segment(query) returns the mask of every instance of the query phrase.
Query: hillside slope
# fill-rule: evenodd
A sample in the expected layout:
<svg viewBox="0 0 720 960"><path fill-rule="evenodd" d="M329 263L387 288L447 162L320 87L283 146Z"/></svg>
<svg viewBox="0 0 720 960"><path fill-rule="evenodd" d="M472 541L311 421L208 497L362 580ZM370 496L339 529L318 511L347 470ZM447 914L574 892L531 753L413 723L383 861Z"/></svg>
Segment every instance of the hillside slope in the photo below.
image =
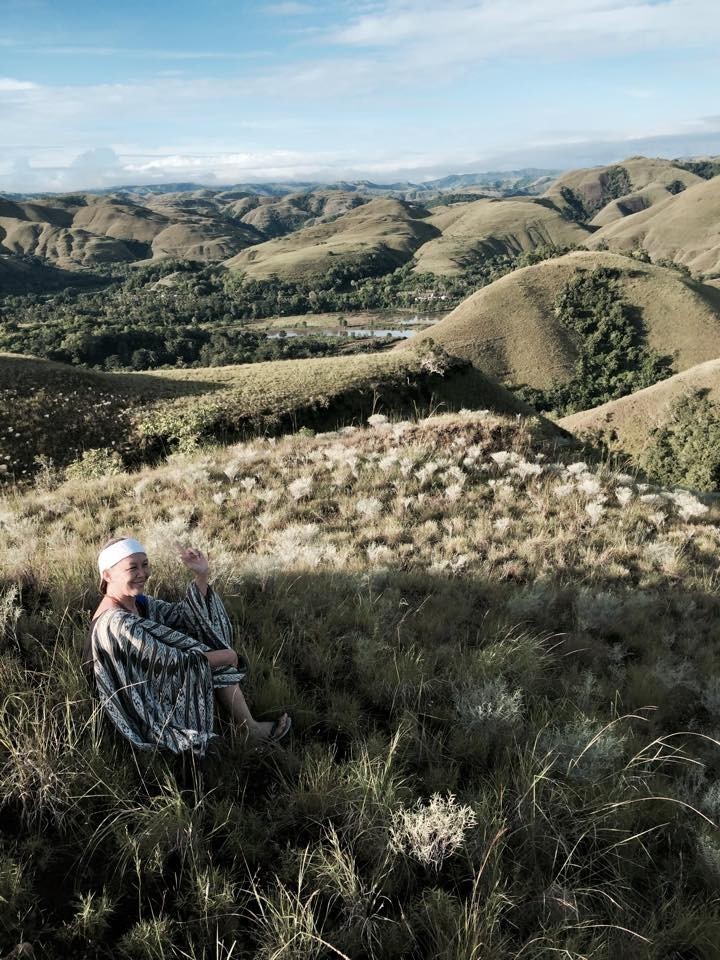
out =
<svg viewBox="0 0 720 960"><path fill-rule="evenodd" d="M116 262L128 262L168 256L201 260L224 259L263 237L249 224L224 220L193 211L167 209L167 214L130 201L109 196L73 195L28 203L0 199L0 252L38 256L66 269Z"/></svg>
<svg viewBox="0 0 720 960"><path fill-rule="evenodd" d="M202 451L136 472L70 480L0 497L0 580L3 592L0 734L0 850L4 945L33 943L35 956L89 960L99 957L289 960L545 960L549 956L611 960L715 960L720 950L717 907L718 809L718 507L679 489L650 487L537 437L523 419L473 413L245 443ZM242 685L256 719L292 714L293 730L281 745L260 750L217 709L215 751L201 763L182 765L162 751L131 752L103 713L80 665L98 595L97 555L105 538L130 535L144 543L153 572L147 592L164 601L180 601L193 576L178 559L177 542L209 555L211 583L228 612L233 647L249 668ZM204 661L197 649L162 664L147 620L119 634L111 649L119 670L148 656L147 688L174 706Z"/></svg>
<svg viewBox="0 0 720 960"><path fill-rule="evenodd" d="M621 251L642 247L654 260L667 259L686 265L694 274L710 277L720 277L720 175L710 180L703 180L676 196L667 198L663 203L607 226L594 235L587 246L607 245L611 249Z"/></svg>
<svg viewBox="0 0 720 960"><path fill-rule="evenodd" d="M280 278L297 279L324 275L336 264L361 264L372 256L380 269L390 270L405 263L422 244L439 235L439 229L431 224L428 210L399 200L376 199L345 214L332 222L302 229L288 236L263 243L241 253L226 262L228 269L240 271L253 278L260 279L275 275Z"/></svg>
<svg viewBox="0 0 720 960"><path fill-rule="evenodd" d="M479 290L461 304L439 323L397 346L397 351L413 349L430 338L452 354L466 358L501 382L524 384L543 389L569 378L577 355L573 337L559 322L554 312L554 301L577 270L591 271L601 266L618 271L622 300L638 309L647 332L647 344L662 355L673 355L676 367L681 370L720 355L720 290L688 279L679 272L610 253L579 251L515 271Z"/></svg>
<svg viewBox="0 0 720 960"><path fill-rule="evenodd" d="M12 255L0 255L0 297L7 294L18 295L35 292L39 289L47 291L59 290L68 287L90 283L95 279L86 274L61 270L39 261L33 262Z"/></svg>
<svg viewBox="0 0 720 960"><path fill-rule="evenodd" d="M579 412L559 420L558 424L573 434L599 434L606 443L631 455L636 458L648 442L652 430L666 421L671 403L680 396L700 390L715 401L720 400L720 359L713 359L692 367L654 385L629 395L586 411Z"/></svg>
<svg viewBox="0 0 720 960"><path fill-rule="evenodd" d="M547 201L522 197L497 200L486 199L439 208L428 221L441 231L441 235L425 243L415 254L416 271L447 275L457 274L468 261L501 255L515 255L544 245L561 247L584 243L593 234L589 227L568 220L557 208Z"/></svg>
<svg viewBox="0 0 720 960"><path fill-rule="evenodd" d="M618 164L571 171L563 175L552 184L543 196L551 200L567 216L601 226L650 207L687 188L702 181L698 175L675 165L672 161L639 156L629 158Z"/></svg>
<svg viewBox="0 0 720 960"><path fill-rule="evenodd" d="M63 465L89 449L119 450L127 462L134 463L162 455L179 445L255 433L293 431L303 424L318 429L367 417L377 409L408 413L430 405L449 409L472 408L533 415L532 409L467 363L430 356L424 358L415 354L373 353L338 357L267 362L233 366L166 370L133 374L102 373L20 355L0 354L0 460L7 474L20 478L31 475L36 454L42 454ZM562 433L547 420L543 422L550 435Z"/></svg>

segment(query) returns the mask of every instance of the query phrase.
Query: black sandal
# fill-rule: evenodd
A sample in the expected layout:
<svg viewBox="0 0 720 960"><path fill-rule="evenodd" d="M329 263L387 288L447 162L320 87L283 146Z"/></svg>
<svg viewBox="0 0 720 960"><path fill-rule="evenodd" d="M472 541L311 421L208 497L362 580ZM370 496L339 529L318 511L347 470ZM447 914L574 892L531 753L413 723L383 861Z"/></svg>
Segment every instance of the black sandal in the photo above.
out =
<svg viewBox="0 0 720 960"><path fill-rule="evenodd" d="M273 724L268 739L274 742L278 742L284 738L290 730L292 725L292 718L287 716L287 722L285 728L278 735L277 731L281 725L281 721L285 718L279 717Z"/></svg>

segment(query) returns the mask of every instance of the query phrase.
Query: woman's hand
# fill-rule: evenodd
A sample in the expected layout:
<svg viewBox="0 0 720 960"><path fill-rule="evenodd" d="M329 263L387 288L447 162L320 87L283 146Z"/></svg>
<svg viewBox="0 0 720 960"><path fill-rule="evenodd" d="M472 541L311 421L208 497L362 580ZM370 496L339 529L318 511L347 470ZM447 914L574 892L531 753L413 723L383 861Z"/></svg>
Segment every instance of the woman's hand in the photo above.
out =
<svg viewBox="0 0 720 960"><path fill-rule="evenodd" d="M239 660L237 653L232 648L219 651L214 650L210 651L203 651L203 654L210 663L211 667L226 667L237 668Z"/></svg>
<svg viewBox="0 0 720 960"><path fill-rule="evenodd" d="M186 547L178 542L176 545L179 557L185 566L195 574L195 581L202 594L205 595L207 589L209 576L209 563L207 557L200 549L191 547Z"/></svg>

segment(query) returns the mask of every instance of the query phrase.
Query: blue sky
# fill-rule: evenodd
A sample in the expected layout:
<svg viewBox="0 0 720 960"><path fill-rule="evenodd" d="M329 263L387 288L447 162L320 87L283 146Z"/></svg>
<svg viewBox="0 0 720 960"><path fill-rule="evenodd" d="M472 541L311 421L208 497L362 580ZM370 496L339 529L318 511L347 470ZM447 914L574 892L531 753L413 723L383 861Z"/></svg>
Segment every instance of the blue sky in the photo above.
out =
<svg viewBox="0 0 720 960"><path fill-rule="evenodd" d="M59 190L183 180L220 184L248 181L358 178L423 180L448 173L527 166L567 167L610 162L638 153L669 157L720 153L720 56L720 5L717 0L411 0L253 2L249 0L129 0L117 5L92 0L0 0L0 190Z"/></svg>

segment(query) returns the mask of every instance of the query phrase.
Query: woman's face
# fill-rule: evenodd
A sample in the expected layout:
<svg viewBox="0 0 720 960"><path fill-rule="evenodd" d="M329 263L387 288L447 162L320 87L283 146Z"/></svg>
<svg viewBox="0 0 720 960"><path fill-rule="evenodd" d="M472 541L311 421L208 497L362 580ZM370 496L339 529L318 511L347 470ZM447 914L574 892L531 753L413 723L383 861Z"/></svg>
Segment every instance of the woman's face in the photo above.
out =
<svg viewBox="0 0 720 960"><path fill-rule="evenodd" d="M134 553L120 561L104 572L103 576L108 585L108 592L117 596L136 596L142 594L146 582L151 571L146 553Z"/></svg>

